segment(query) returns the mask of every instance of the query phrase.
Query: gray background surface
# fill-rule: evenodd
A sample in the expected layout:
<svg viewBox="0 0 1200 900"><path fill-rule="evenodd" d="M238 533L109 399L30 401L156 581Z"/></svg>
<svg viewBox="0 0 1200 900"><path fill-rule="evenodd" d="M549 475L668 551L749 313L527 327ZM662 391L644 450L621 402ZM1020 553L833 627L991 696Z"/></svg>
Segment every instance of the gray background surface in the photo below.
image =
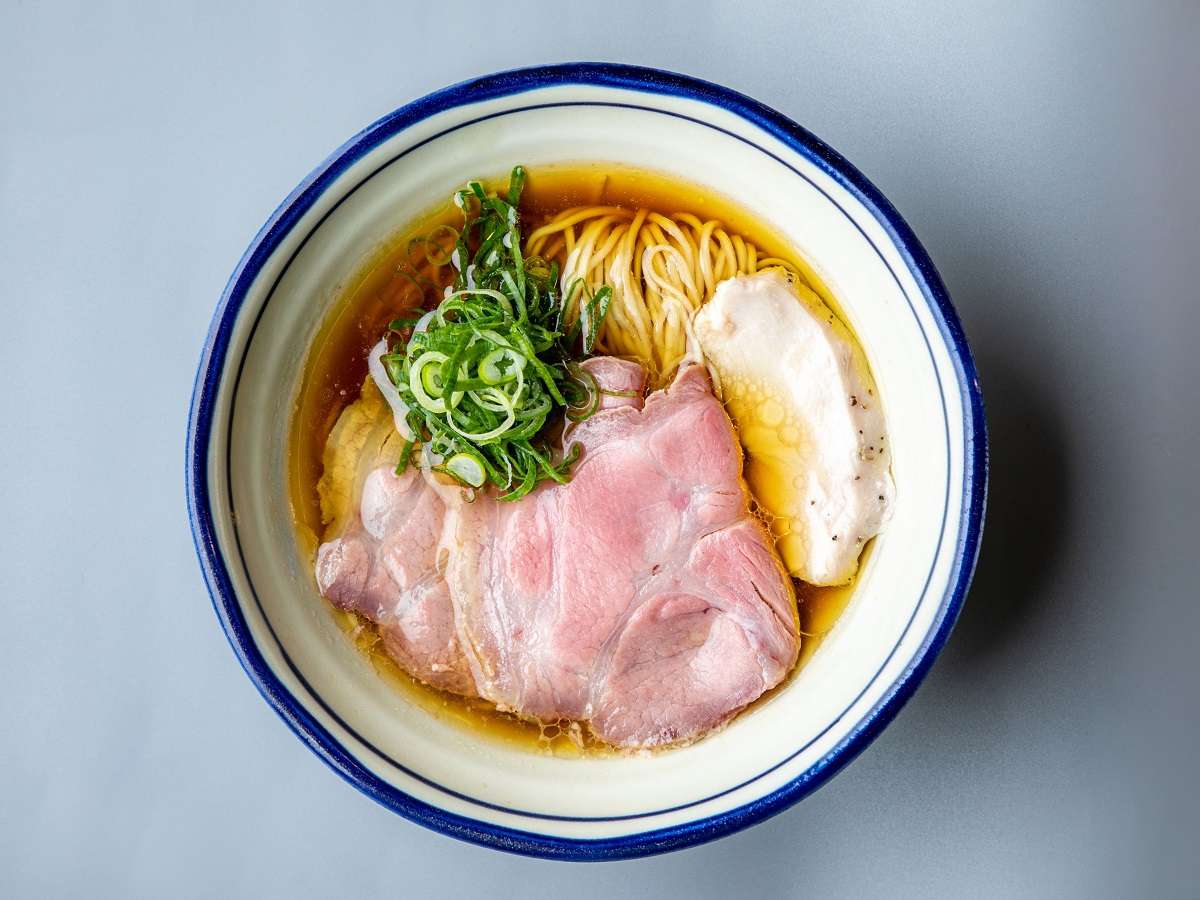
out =
<svg viewBox="0 0 1200 900"><path fill-rule="evenodd" d="M511 4L484 15L453 3L355 5L41 4L1 0L0 14L0 544L4 622L0 635L0 896L786 897L1200 896L1197 763L1200 607L1197 568L1200 195L1200 8L1195 4L905 4L685 3ZM761 826L711 845L647 861L585 866L525 860L458 843L405 822L344 785L289 733L246 681L215 622L193 553L182 496L184 426L193 373L214 303L243 248L279 200L337 144L367 122L422 93L473 74L536 62L586 58L639 62L696 74L746 91L798 120L848 156L892 199L931 252L961 313L981 368L993 441L991 506L977 582L953 639L922 689L881 738L819 793Z"/></svg>

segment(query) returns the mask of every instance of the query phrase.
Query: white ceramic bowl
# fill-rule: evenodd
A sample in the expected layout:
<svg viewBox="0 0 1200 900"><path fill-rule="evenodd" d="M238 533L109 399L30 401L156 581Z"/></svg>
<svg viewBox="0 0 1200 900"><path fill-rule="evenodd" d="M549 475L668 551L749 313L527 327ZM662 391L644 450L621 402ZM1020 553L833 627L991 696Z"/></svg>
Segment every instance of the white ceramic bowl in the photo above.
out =
<svg viewBox="0 0 1200 900"><path fill-rule="evenodd" d="M986 489L985 427L976 373L958 320L929 258L890 203L840 155L782 115L728 89L678 75L627 66L572 64L497 74L439 91L387 115L342 146L287 197L248 248L217 307L197 376L189 424L187 486L192 529L219 620L247 674L288 725L332 768L365 793L410 819L457 837L515 852L572 859L616 858L649 854L710 840L763 819L810 793L865 747L910 696L948 636L964 596L977 554ZM894 518L870 556L852 601L813 658L778 696L695 746L645 758L563 760L510 749L430 717L388 686L336 626L293 539L284 479L287 421L311 339L342 282L384 237L474 175L503 175L512 165L598 159L669 171L728 195L770 224L808 259L833 291L869 357L888 416L898 493Z"/></svg>

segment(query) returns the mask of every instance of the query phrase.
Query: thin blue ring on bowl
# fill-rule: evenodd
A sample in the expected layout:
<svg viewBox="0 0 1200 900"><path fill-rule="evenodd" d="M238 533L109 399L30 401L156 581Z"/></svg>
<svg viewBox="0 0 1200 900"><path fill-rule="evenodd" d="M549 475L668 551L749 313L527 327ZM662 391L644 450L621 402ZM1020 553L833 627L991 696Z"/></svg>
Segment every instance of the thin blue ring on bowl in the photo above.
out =
<svg viewBox="0 0 1200 900"><path fill-rule="evenodd" d="M593 816L569 816L499 804L463 793L431 779L402 763L371 742L338 714L290 657L287 648L278 636L262 603L242 546L238 512L232 484L228 484L227 499L236 557L230 552L230 563L239 563L242 576L274 645L274 649L311 702L316 704L339 727L381 762L387 763L399 773L450 797L490 810L547 822L613 822L638 820L691 808L719 798L750 785L789 763L834 728L874 685L904 641L928 592L941 551L946 513L950 502L950 473L947 472L943 500L943 519L938 529L937 545L919 600L899 637L872 677L850 704L838 714L830 716L829 723L799 748L789 749L787 756L741 782L718 792L666 808L639 811L621 815ZM876 242L831 194L809 176L761 144L710 122L677 112L628 101L571 100L542 103L525 103L463 120L402 149L364 175L344 192L317 221L307 225L294 249L280 267L266 294L242 346L241 355L236 360L236 369L226 422L231 431L236 417L236 404L246 361L246 354L271 303L277 297L276 290L309 240L338 209L378 175L424 145L481 122L543 109L602 107L613 109L634 109L644 113L669 116L718 132L747 145L767 156L794 175L805 180L841 211L874 250L892 277L918 323L917 309L894 268ZM942 423L949 456L950 430L946 404L946 383L937 372L928 334L922 333L931 364L935 366L938 390L942 398ZM232 468L232 443L226 446L226 468ZM233 368L235 361L230 358L228 365Z"/></svg>
<svg viewBox="0 0 1200 900"><path fill-rule="evenodd" d="M410 768L364 737L333 708L290 656L264 609L244 552L232 476L232 442L226 448L227 499L236 559L230 554L230 563L240 563L240 570L277 653L305 693L334 723L377 759L402 774L448 796L490 810L536 820L556 822L614 822L649 818L698 806L737 791L776 771L821 739L844 718L863 695L870 691L905 639L927 594L940 555L952 488L949 470L946 474L942 521L938 528L939 539L916 607L892 648L873 675L847 707L829 718L827 725L798 748L789 748L788 755L743 781L711 794L675 806L607 816L568 816L531 809L499 805L453 789ZM525 103L460 121L401 150L380 163L341 194L322 216L299 233L295 247L279 268L255 316L238 357L226 422L232 432L247 352L267 311L278 295L276 291L309 240L340 207L378 175L424 145L481 122L537 110L589 107L632 110L679 119L717 132L750 146L817 190L844 215L876 253L893 278L919 326L921 321L913 301L887 256L838 200L808 175L761 144L703 119L630 101L602 100L566 100L542 103ZM942 400L942 421L948 456L951 438L946 406L946 384L937 372L929 337L922 327L922 335ZM231 358L226 365L233 367L236 361Z"/></svg>
<svg viewBox="0 0 1200 900"><path fill-rule="evenodd" d="M246 673L287 724L333 769L369 796L406 817L446 834L508 851L546 857L581 860L614 859L653 854L715 839L768 817L811 793L866 747L907 701L945 643L963 602L978 553L986 495L987 453L983 406L974 364L959 322L931 260L894 208L858 171L832 149L786 117L737 92L690 77L642 67L579 62L498 73L444 89L401 108L363 130L335 152L289 195L251 243L225 289L209 331L192 396L187 445L187 494L193 536L218 617ZM489 824L447 812L403 793L365 769L321 724L314 720L271 671L248 632L216 540L208 499L207 463L215 397L225 362L230 334L246 292L266 261L299 219L344 170L384 141L425 118L453 107L562 84L592 84L703 101L747 119L820 167L872 212L895 244L938 322L953 356L965 413L964 517L958 538L954 570L932 629L911 664L882 699L829 755L783 788L736 809L679 826L592 841L560 838Z"/></svg>

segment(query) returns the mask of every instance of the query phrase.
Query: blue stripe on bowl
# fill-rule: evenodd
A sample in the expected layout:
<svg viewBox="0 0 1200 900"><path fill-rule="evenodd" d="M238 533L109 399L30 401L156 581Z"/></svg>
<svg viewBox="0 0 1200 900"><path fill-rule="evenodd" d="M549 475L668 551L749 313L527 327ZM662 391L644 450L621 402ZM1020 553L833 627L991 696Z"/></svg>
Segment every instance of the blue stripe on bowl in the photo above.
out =
<svg viewBox="0 0 1200 900"><path fill-rule="evenodd" d="M977 554L986 492L986 436L981 398L973 362L948 297L928 257L898 214L866 179L835 152L785 117L738 93L684 76L635 67L598 64L571 64L501 73L451 87L405 106L356 135L302 182L273 214L243 256L218 305L197 374L189 422L187 474L189 513L199 556L220 622L247 674L290 727L337 772L369 796L407 817L453 836L514 852L566 859L609 859L645 855L710 840L763 819L807 795L863 750L912 693L946 639L961 606ZM225 367L230 336L245 296L262 267L299 220L341 173L372 149L420 120L449 109L487 99L565 84L595 84L709 102L753 122L820 167L873 212L897 246L940 327L954 361L966 412L964 491L968 500L958 539L954 571L933 627L911 664L885 696L829 755L783 788L739 808L683 825L600 840L566 839L493 825L447 812L409 796L365 769L288 691L269 668L250 635L218 546L209 505L207 469L216 390ZM362 744L404 773L453 796L500 811L546 819L609 821L659 814L684 808L597 819L551 816L500 807L460 794L413 773L356 735ZM353 734L306 681L279 644L278 648L290 669L325 712ZM352 191L413 147L368 174ZM651 108L712 128L710 123ZM772 771L803 751L803 747L767 771ZM301 241L298 252L319 223Z"/></svg>
<svg viewBox="0 0 1200 900"><path fill-rule="evenodd" d="M878 669L851 703L837 715L810 741L760 773L729 788L685 804L624 815L597 817L559 815L499 805L453 790L403 765L360 734L329 705L296 665L279 639L261 602L242 547L235 500L232 489L232 439L227 446L225 462L229 505L239 563L257 607L282 659L315 703L360 744L402 774L453 797L488 809L515 815L552 821L607 822L634 820L678 811L717 799L761 779L789 762L827 734L872 687L903 641L923 601L940 554L950 496L949 472L944 486L942 520L939 524L939 538L913 614ZM236 416L237 401L247 353L267 308L275 297L275 292L296 258L311 238L340 206L377 175L419 148L456 131L484 121L534 110L568 107L603 107L635 110L679 119L714 130L754 148L811 185L839 209L876 253L903 295L922 335L935 378L942 393L943 434L949 458L950 435L944 396L945 389L933 358L933 353L910 298L882 252L834 198L806 175L764 148L727 130L683 114L627 103L588 101L571 101L515 107L465 121L406 148L378 166L345 192L305 233L271 285L247 336L238 362L226 428L232 433Z"/></svg>

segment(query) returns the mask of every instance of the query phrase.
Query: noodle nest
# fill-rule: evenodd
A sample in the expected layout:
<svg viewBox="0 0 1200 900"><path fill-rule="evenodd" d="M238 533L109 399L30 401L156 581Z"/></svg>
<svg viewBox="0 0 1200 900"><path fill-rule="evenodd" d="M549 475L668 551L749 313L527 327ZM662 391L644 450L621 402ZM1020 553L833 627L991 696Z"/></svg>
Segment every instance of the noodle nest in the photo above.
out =
<svg viewBox="0 0 1200 900"><path fill-rule="evenodd" d="M655 387L667 383L680 363L690 357L691 316L711 297L719 281L738 275L749 275L769 269L782 269L790 279L803 281L796 267L785 259L763 255L756 246L714 220L704 221L689 213L664 214L642 208L635 210L614 206L588 206L565 209L528 236L525 254L561 265L561 283L567 288L579 279L591 288L610 286L614 294L596 346L607 354L634 358L648 368ZM586 299L582 291L573 293L566 317L573 322Z"/></svg>

